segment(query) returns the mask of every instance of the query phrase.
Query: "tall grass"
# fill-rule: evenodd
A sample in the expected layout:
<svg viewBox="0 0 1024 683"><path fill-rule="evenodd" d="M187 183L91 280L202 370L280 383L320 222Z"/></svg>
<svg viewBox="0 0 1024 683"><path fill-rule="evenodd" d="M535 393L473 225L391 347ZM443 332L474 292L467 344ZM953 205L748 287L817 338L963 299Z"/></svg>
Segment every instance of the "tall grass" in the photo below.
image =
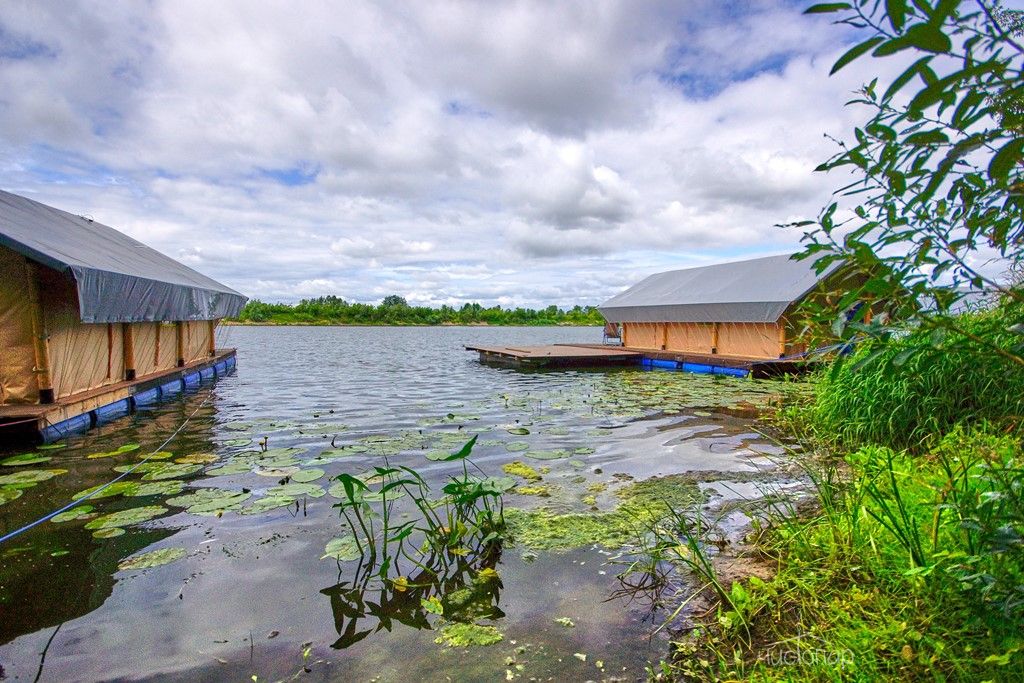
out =
<svg viewBox="0 0 1024 683"><path fill-rule="evenodd" d="M985 421L1018 433L1024 423L1024 371L995 352L996 348L1019 353L1024 336L1009 329L1022 318L1021 307L1002 306L993 310L957 316L957 326L963 333L916 330L899 339L864 341L851 357L839 359L821 376L808 420L818 441L835 447L854 448L869 444L883 445L898 449L925 450L956 425Z"/></svg>
<svg viewBox="0 0 1024 683"><path fill-rule="evenodd" d="M896 339L871 342L821 375L809 405L780 411L780 424L803 443L803 455L793 454L803 467L814 505L798 507L794 501L776 500L757 523L755 549L775 572L771 579L750 578L720 592L718 615L737 613L742 630L709 621L680 640L675 660L663 673L668 677L702 680L728 679L869 681L882 680L1024 681L1024 374L991 350L996 346L1018 354L1023 337L1012 328L1021 313L1004 308L959 317L957 324L964 334L935 338L920 330Z"/></svg>

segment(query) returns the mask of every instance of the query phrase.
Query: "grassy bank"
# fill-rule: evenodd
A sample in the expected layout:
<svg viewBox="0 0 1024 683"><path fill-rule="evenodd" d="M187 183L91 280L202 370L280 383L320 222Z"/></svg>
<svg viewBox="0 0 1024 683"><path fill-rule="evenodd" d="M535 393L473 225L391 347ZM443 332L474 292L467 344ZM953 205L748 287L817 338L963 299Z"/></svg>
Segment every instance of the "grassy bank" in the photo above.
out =
<svg viewBox="0 0 1024 683"><path fill-rule="evenodd" d="M811 486L806 500L777 497L760 515L747 554L762 565L760 576L717 587L711 610L695 618L700 627L677 639L673 660L662 665L661 677L704 680L1023 680L1024 674L1024 473L1022 466L1023 373L989 349L976 346L971 337L1015 350L1020 336L1004 332L1019 311L1002 310L960 317L964 334L947 336L940 344L922 343L924 332L866 346L817 377L815 398L776 417L777 427L798 437L805 450L799 457ZM692 543L692 529L676 528L679 570L694 570L694 556L714 556L711 545ZM696 572L707 584L708 572Z"/></svg>
<svg viewBox="0 0 1024 683"><path fill-rule="evenodd" d="M499 306L485 307L477 303L468 303L458 308L446 305L436 308L421 306L409 306L401 297L389 297L379 305L350 303L333 295L314 299L305 299L296 304L273 304L255 300L249 301L236 319L226 322L239 324L389 326L470 325L542 326L565 325L604 325L604 320L596 308L576 306L570 309L563 309L553 306L538 310L525 308L505 309Z"/></svg>

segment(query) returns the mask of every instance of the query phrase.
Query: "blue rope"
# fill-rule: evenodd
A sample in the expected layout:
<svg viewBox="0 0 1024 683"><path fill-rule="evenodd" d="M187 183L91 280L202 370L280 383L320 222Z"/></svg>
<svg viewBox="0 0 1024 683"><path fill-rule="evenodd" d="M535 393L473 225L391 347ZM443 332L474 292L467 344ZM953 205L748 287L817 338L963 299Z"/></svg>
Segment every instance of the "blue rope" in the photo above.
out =
<svg viewBox="0 0 1024 683"><path fill-rule="evenodd" d="M126 477L150 459L157 453L162 451L181 431L188 423L206 404L212 395L212 388L203 401L162 444L137 463L115 478L81 498L74 500L60 508L36 520L0 537L0 544L5 542L37 526L89 499Z"/></svg>

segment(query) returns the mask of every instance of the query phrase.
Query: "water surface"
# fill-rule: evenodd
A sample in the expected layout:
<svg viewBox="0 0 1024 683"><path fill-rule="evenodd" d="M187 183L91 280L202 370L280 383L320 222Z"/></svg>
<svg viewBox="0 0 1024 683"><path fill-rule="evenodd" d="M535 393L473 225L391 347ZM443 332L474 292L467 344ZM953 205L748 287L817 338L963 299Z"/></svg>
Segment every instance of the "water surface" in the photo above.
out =
<svg viewBox="0 0 1024 683"><path fill-rule="evenodd" d="M776 463L780 451L751 429L751 413L779 388L750 380L635 370L530 372L481 365L463 344L529 344L600 341L600 328L448 328L236 327L223 330L225 344L238 347L238 372L189 395L71 439L66 448L38 452L49 461L0 469L0 475L65 469L0 506L0 532L11 530L62 505L78 492L105 482L158 447L188 417L186 428L167 445L168 463L195 456L196 472L181 471L182 492L207 487L249 494L243 503L219 516L192 514L165 502L172 494L110 496L93 501L93 518L44 524L0 547L0 679L53 681L142 680L274 680L301 672L311 680L357 680L644 679L644 667L668 651L642 601L610 598L619 588L611 550L595 545L554 552L534 552L507 542L492 563L501 577L479 622L498 626L504 640L488 647L450 648L435 642L440 619L418 624L422 616L395 591L352 593L354 563L320 559L326 544L342 531L333 495L297 496L294 504L261 511L258 504L279 481L233 465L268 449L298 449L286 456L308 471L310 459L333 447L356 446L345 458L315 465L327 473L310 485L327 490L334 474L364 472L383 461L414 466L432 483L442 484L456 466L423 457L478 436L473 459L486 473L500 475L502 465L517 460L544 468L549 497L507 493L506 506L580 512L614 507L616 487L652 476L690 472L704 479L709 509L760 493L762 484L788 481ZM103 531L86 527L101 514L142 507L167 508L151 520ZM119 569L118 564L145 551L181 548L184 556L168 564L145 569ZM526 458L529 451L564 451L572 456L542 461ZM87 457L137 443L139 449L110 457ZM509 452L508 443L527 442L528 452ZM144 472L134 472L127 480L144 485ZM572 628L554 621L570 617Z"/></svg>

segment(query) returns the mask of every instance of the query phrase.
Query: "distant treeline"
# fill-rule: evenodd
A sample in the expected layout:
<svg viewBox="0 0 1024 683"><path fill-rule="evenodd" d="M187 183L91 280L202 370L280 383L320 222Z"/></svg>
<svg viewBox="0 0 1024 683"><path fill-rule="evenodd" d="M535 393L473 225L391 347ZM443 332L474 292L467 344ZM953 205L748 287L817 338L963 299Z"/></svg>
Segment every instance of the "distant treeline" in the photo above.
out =
<svg viewBox="0 0 1024 683"><path fill-rule="evenodd" d="M409 306L404 298L393 294L378 305L350 303L336 296L326 296L303 300L296 304L267 303L257 300L250 300L234 320L241 323L336 325L461 325L478 324L501 325L603 325L604 321L597 308L576 306L567 310L552 306L537 310L525 308L505 309L498 306L486 308L478 303L467 303L458 308L445 305L438 308L419 306Z"/></svg>

